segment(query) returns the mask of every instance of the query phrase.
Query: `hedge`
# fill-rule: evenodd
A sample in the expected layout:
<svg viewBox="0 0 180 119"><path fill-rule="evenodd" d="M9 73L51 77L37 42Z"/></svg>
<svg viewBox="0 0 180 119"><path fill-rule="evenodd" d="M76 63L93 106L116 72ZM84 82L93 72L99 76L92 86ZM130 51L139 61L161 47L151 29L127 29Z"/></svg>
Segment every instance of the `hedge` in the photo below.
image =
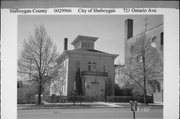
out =
<svg viewBox="0 0 180 119"><path fill-rule="evenodd" d="M117 102L128 103L132 100L136 100L137 102L142 103L144 102L144 97L142 96L138 96L134 98L131 96L108 96L106 99L107 102ZM147 96L147 103L153 103L153 96Z"/></svg>

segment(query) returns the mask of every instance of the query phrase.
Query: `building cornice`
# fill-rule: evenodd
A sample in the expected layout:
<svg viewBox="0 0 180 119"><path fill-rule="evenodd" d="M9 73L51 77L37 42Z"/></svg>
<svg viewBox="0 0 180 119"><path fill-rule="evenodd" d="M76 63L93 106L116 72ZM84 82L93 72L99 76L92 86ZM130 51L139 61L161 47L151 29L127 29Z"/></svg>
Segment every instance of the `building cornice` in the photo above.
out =
<svg viewBox="0 0 180 119"><path fill-rule="evenodd" d="M58 62L62 62L63 61L67 58L72 55L76 55L89 56L93 56L108 57L114 59L120 55L116 54L111 54L103 52L99 53L100 52L92 52L81 49L81 50L76 51L78 50L67 50L62 53L57 59L56 61Z"/></svg>

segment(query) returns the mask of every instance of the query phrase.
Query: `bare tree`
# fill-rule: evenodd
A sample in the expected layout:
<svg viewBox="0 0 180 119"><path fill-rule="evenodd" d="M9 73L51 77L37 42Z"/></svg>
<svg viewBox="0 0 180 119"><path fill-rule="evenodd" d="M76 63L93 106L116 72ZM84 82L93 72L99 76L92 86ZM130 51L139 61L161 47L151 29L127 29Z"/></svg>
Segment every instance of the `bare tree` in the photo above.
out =
<svg viewBox="0 0 180 119"><path fill-rule="evenodd" d="M55 60L55 59L57 56L56 47L54 46L52 41L50 37L49 37L45 28L43 25L39 25L41 26L35 26L34 33L33 35L30 35L28 39L24 41L23 48L21 52L20 53L18 60L18 72L19 76L24 77L30 77L30 80L33 81L37 82L38 88L38 104L41 104L41 95L43 91L43 87L46 82L46 81L51 79L51 75L54 71L54 66L56 65Z"/></svg>
<svg viewBox="0 0 180 119"><path fill-rule="evenodd" d="M163 63L161 55L158 51L158 48L152 47L152 43L151 39L147 39L146 35L144 33L143 35L136 39L135 38L135 43L131 46L130 51L131 51L131 55L129 58L129 64L127 64L125 72L126 76L132 81L133 80L142 90L144 97L144 103L147 103L147 96L146 98L147 92L148 84L153 84L149 82L151 82L157 80L161 77L162 77L163 67ZM151 85L152 87L154 86L152 85Z"/></svg>
<svg viewBox="0 0 180 119"><path fill-rule="evenodd" d="M65 81L66 77L66 72L67 74L66 70L66 66L67 68L66 64L62 63L61 65L57 65L55 68L55 71L53 75L53 80L52 78L51 84L52 88L54 88L55 93L59 95L60 97L63 93L63 86L65 86L66 80Z"/></svg>

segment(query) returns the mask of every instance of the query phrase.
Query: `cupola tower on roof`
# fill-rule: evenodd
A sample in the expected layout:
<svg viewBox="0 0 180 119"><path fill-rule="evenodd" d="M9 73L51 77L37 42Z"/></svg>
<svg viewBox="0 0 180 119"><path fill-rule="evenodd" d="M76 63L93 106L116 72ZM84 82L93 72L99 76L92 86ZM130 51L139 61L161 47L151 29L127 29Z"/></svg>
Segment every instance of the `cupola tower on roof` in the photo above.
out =
<svg viewBox="0 0 180 119"><path fill-rule="evenodd" d="M94 43L98 38L97 37L93 37L85 36L78 35L75 39L71 44L73 45L75 49L94 49Z"/></svg>

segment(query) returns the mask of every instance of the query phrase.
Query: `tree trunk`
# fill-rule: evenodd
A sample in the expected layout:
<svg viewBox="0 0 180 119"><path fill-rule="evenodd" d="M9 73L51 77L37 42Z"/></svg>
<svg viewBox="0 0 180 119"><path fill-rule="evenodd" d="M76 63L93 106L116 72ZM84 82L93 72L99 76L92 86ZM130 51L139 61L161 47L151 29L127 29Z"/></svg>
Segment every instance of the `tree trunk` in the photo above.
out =
<svg viewBox="0 0 180 119"><path fill-rule="evenodd" d="M144 104L147 104L147 100L146 93L146 89L144 89Z"/></svg>
<svg viewBox="0 0 180 119"><path fill-rule="evenodd" d="M42 104L41 103L41 96L42 90L42 86L43 85L39 84L38 97L38 105Z"/></svg>
<svg viewBox="0 0 180 119"><path fill-rule="evenodd" d="M143 61L143 69L144 79L143 84L144 82L144 92L143 90L144 94L144 103L147 104L146 91L146 66L145 59L146 61L145 56L145 51L143 51L142 59Z"/></svg>
<svg viewBox="0 0 180 119"><path fill-rule="evenodd" d="M144 94L144 103L147 104L147 100L146 95L147 91L146 93L146 71L144 67L144 75L145 73L144 78L144 92L143 90Z"/></svg>

